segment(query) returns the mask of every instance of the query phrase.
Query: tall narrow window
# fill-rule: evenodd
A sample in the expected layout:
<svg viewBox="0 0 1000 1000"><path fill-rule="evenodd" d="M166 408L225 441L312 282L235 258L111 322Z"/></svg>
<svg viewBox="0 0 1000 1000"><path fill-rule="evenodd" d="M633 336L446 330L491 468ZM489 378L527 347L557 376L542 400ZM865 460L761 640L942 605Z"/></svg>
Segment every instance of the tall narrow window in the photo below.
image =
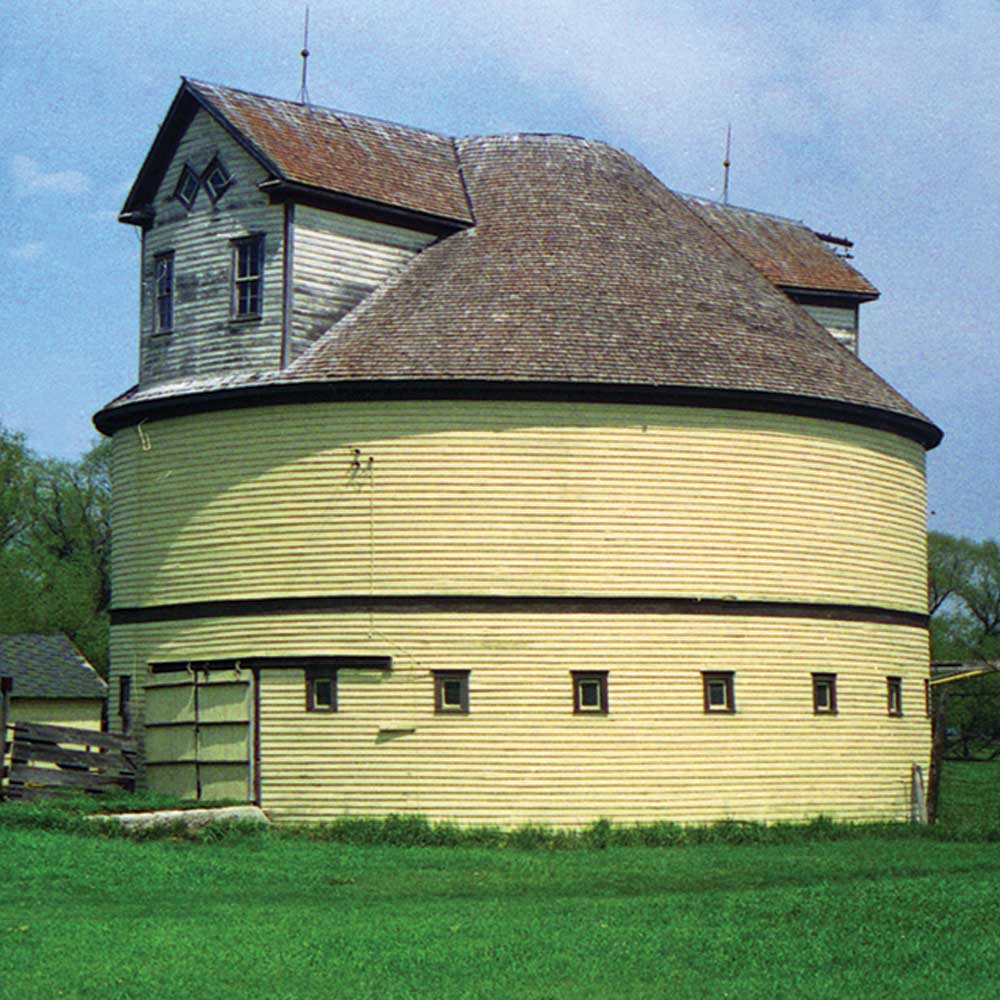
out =
<svg viewBox="0 0 1000 1000"><path fill-rule="evenodd" d="M120 675L118 690L118 714L120 722L120 728L123 735L129 735L131 731L132 714L131 705L131 693L132 679L130 675Z"/></svg>
<svg viewBox="0 0 1000 1000"><path fill-rule="evenodd" d="M708 713L735 713L734 685L734 672L713 671L703 673L703 687L704 711Z"/></svg>
<svg viewBox="0 0 1000 1000"><path fill-rule="evenodd" d="M262 234L233 241L233 292L232 313L234 318L258 318L261 314L264 251L264 238Z"/></svg>
<svg viewBox="0 0 1000 1000"><path fill-rule="evenodd" d="M888 715L896 717L903 715L902 698L902 678L897 676L887 677L887 703Z"/></svg>
<svg viewBox="0 0 1000 1000"><path fill-rule="evenodd" d="M469 714L469 671L434 671L435 701L435 713L440 714Z"/></svg>
<svg viewBox="0 0 1000 1000"><path fill-rule="evenodd" d="M608 714L608 671L573 671L572 676L573 680L574 714Z"/></svg>
<svg viewBox="0 0 1000 1000"><path fill-rule="evenodd" d="M827 673L816 673L812 674L814 713L818 715L823 714L837 714L837 706L836 675Z"/></svg>
<svg viewBox="0 0 1000 1000"><path fill-rule="evenodd" d="M172 251L154 256L155 297L155 308L154 333L166 333L173 330L174 295L174 255Z"/></svg>

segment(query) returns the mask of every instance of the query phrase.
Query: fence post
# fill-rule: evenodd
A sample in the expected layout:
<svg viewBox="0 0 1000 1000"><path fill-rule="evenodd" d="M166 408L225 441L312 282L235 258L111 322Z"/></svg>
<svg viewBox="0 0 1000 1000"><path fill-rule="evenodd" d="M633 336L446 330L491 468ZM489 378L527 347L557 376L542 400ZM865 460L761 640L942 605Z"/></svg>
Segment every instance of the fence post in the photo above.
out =
<svg viewBox="0 0 1000 1000"><path fill-rule="evenodd" d="M942 761L944 754L946 734L946 717L947 691L931 688L934 697L932 711L932 749L927 791L927 808L928 822L933 824L937 821L939 814L939 804Z"/></svg>
<svg viewBox="0 0 1000 1000"><path fill-rule="evenodd" d="M7 772L7 731L9 718L10 696L13 685L13 678L8 676L0 676L0 800L4 795L3 787Z"/></svg>

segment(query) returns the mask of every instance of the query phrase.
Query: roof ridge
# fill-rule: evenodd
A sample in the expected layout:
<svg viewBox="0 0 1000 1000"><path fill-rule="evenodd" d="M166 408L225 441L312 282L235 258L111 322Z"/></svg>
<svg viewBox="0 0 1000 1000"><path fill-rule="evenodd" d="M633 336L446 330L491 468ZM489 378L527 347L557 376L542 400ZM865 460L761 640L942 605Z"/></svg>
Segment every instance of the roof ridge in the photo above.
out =
<svg viewBox="0 0 1000 1000"><path fill-rule="evenodd" d="M240 94L256 99L274 103L290 105L308 111L317 111L351 120L370 122L389 126L411 132L446 139L454 139L451 134L432 129L415 126L392 120L345 110L322 104L308 103L208 81L198 80L183 76L181 78L186 84L196 87L211 88L232 93Z"/></svg>

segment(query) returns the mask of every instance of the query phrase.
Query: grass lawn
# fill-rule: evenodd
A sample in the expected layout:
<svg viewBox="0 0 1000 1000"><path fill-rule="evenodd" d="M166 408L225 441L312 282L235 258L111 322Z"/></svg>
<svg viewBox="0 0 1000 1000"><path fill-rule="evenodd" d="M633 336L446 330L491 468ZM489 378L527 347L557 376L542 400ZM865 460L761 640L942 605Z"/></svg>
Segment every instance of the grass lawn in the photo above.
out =
<svg viewBox="0 0 1000 1000"><path fill-rule="evenodd" d="M0 826L0 999L112 998L435 998L777 998L996 997L1000 842L885 838L766 845L544 850L354 846L276 834L226 838L217 843L111 840L65 832ZM1000 820L1000 767L978 764L949 769L945 790L961 786L968 808L990 807Z"/></svg>

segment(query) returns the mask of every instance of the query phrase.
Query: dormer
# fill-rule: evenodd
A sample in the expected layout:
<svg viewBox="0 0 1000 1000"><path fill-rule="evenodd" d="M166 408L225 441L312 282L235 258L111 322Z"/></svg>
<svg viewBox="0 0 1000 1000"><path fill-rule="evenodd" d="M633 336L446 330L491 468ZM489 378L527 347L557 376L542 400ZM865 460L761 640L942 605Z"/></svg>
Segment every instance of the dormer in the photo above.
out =
<svg viewBox="0 0 1000 1000"><path fill-rule="evenodd" d="M424 247L473 223L452 140L439 135L184 79L122 210L119 220L142 229L139 387L182 380L280 371Z"/></svg>
<svg viewBox="0 0 1000 1000"><path fill-rule="evenodd" d="M841 237L817 233L800 222L760 212L686 195L684 201L701 219L773 284L800 306L838 341L857 355L859 336L859 306L878 297L879 291L848 263L851 242Z"/></svg>

